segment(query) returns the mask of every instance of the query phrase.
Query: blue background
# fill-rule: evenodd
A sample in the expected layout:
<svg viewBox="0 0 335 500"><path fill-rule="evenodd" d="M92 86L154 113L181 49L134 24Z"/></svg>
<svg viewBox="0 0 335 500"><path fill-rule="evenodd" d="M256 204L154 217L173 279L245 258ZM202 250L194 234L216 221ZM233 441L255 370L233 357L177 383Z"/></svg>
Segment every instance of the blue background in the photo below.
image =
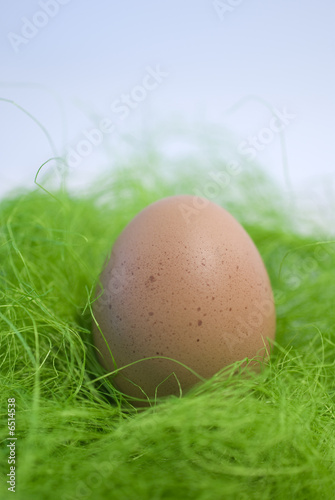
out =
<svg viewBox="0 0 335 500"><path fill-rule="evenodd" d="M334 93L335 5L333 1L294 1L228 0L219 15L211 0L115 1L62 0L62 5L55 1L16 0L12 2L1 1L0 32L0 97L17 102L43 123L54 141L57 153L62 155L85 138L84 134L106 118L112 121L116 130L104 138L103 142L71 169L71 181L74 186L88 185L111 159L111 151L127 151L127 147L135 149L141 142L145 130L167 130L175 125L189 132L176 134L169 147L178 152L201 124L216 124L229 130L232 134L222 132L222 144L231 139L237 150L248 137L256 136L269 125L272 115L269 106L278 110L286 109L294 117L284 131L290 175L297 190L303 192L307 184L315 184L315 178L321 175L328 186L333 183L335 98ZM41 129L17 108L5 102L0 102L0 194L18 185L32 185L37 168L54 154ZM168 76L133 109L124 120L110 108L112 103L133 91L147 74L147 67L156 68L157 64ZM282 141L277 133L254 157L283 184ZM23 35L27 22L41 24L29 39Z"/></svg>

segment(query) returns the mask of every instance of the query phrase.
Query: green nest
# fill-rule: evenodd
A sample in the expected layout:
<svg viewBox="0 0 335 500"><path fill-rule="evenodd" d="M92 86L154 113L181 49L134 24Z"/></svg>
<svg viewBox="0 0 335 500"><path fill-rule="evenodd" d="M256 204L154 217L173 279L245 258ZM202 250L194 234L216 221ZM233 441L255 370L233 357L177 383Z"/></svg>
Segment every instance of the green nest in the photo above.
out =
<svg viewBox="0 0 335 500"><path fill-rule="evenodd" d="M8 490L9 457L7 415L8 398L16 399L16 500L182 499L186 500L255 499L333 499L335 488L335 323L334 318L335 244L316 223L306 220L303 227L294 195L282 192L255 166L243 168L238 174L221 160L211 165L212 171L221 173L221 183L215 183L208 167L202 169L194 159L183 160L174 171L162 168L159 155L150 153L122 163L86 192L72 193L66 188L46 188L49 181L41 180L42 170L35 190L13 194L0 201L0 341L2 440L0 499L13 498ZM120 231L145 206L162 197L182 193L205 195L230 211L251 235L263 258L271 279L277 307L277 337L269 362L261 373L252 373L239 361L180 397L171 397L143 409L136 409L115 389L96 360L92 339L92 308L95 287L104 261Z"/></svg>

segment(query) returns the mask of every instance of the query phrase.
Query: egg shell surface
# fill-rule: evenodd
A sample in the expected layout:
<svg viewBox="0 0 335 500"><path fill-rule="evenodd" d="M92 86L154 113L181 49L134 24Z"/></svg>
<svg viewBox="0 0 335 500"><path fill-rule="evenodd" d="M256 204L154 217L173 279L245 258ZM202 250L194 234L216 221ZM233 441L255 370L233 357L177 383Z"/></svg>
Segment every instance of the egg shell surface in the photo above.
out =
<svg viewBox="0 0 335 500"><path fill-rule="evenodd" d="M220 206L208 200L190 195L180 195L161 199L142 210L124 229L114 244L110 258L100 277L101 286L94 307L95 316L103 335L94 324L94 342L99 351L99 361L110 372L136 361L141 361L120 371L113 379L115 386L129 396L143 398L143 391L148 397L177 395L198 383L200 378L179 363L185 364L206 380L225 366L247 357L265 359L270 349L268 339L275 339L276 317L272 289L264 263L252 239L232 215ZM171 358L176 361L159 358L161 356Z"/></svg>

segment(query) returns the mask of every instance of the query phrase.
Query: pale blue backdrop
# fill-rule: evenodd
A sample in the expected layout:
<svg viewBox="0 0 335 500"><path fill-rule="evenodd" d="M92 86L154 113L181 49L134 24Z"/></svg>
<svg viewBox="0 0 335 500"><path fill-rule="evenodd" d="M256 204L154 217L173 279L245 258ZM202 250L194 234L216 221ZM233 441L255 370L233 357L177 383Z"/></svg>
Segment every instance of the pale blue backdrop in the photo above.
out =
<svg viewBox="0 0 335 500"><path fill-rule="evenodd" d="M200 124L215 123L232 131L236 149L246 159L253 159L261 163L282 183L282 136L286 142L288 164L292 181L298 190L322 173L329 184L334 178L335 87L334 66L335 36L335 2L328 0L322 2L282 0L275 2L256 0L161 0L94 1L84 0L16 0L0 2L0 97L14 101L28 111L46 127L55 145L57 155L70 151L72 185L88 185L108 160L108 146L125 148L119 135L127 131L138 145L144 130L152 128L157 129L167 123L181 125L190 132ZM19 184L32 185L37 168L54 153L40 128L17 108L0 100L0 195Z"/></svg>

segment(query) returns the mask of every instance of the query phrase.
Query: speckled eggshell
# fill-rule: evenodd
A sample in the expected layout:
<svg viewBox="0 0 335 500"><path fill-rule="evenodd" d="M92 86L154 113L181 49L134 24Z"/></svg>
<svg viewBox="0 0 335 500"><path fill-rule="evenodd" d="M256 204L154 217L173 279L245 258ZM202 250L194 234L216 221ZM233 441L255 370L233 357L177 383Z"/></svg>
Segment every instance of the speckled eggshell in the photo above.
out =
<svg viewBox="0 0 335 500"><path fill-rule="evenodd" d="M225 366L242 359L256 357L265 358L269 349L267 338L274 339L276 318L272 290L268 275L260 255L252 240L239 223L223 208L208 200L190 195L181 195L166 198L149 205L128 224L114 244L111 256L101 275L100 297L95 302L95 317L113 355L114 361L98 328L94 326L94 342L99 351L99 361L109 371L122 367L138 360L144 360L119 372L113 380L114 385L127 395L144 398L139 386L149 397L160 396L180 393L177 377L183 392L200 381L196 376L176 362L164 359L144 359L154 356L170 357L188 366L204 378L209 378Z"/></svg>

